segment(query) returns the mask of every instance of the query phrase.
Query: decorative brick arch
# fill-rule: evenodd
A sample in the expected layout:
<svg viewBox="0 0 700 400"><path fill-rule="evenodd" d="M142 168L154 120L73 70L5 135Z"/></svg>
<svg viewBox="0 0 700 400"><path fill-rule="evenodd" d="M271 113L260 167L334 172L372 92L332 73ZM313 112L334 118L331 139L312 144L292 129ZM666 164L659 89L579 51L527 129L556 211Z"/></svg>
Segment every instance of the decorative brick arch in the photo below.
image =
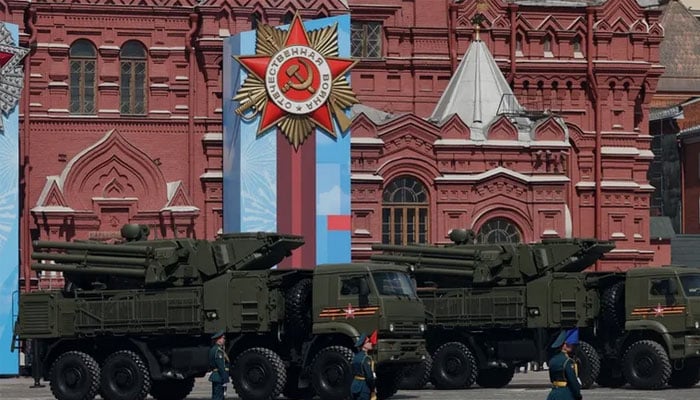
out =
<svg viewBox="0 0 700 400"><path fill-rule="evenodd" d="M533 224L526 212L510 204L502 203L493 203L486 206L479 211L475 212L471 228L477 235L483 225L494 218L499 217L509 219L519 230L522 236L522 241L526 243L534 241L534 229Z"/></svg>
<svg viewBox="0 0 700 400"><path fill-rule="evenodd" d="M518 133L517 129L514 125L510 120L510 119L504 116L501 116L490 125L488 129L487 140L518 140Z"/></svg>
<svg viewBox="0 0 700 400"><path fill-rule="evenodd" d="M45 237L54 240L65 240L90 238L94 234L101 234L98 238L107 239L117 234L122 224L130 222L148 224L154 233L160 237L172 234L180 237L193 235L195 219L199 213L199 209L193 205L180 180L166 183L165 179L148 155L132 144L116 131L112 129L102 138L76 155L66 166L60 176L49 176L35 207L31 211L35 223Z"/></svg>
<svg viewBox="0 0 700 400"><path fill-rule="evenodd" d="M568 140L567 133L561 123L554 118L550 117L537 124L534 130L534 140L563 141Z"/></svg>
<svg viewBox="0 0 700 400"><path fill-rule="evenodd" d="M158 210L167 202L166 182L162 174L156 167L152 160L142 151L130 143L116 130L111 130L103 138L92 146L87 148L73 158L68 164L61 175L64 196L74 209L88 209L92 208L91 198L119 198L134 197L139 198L139 208L145 210Z"/></svg>

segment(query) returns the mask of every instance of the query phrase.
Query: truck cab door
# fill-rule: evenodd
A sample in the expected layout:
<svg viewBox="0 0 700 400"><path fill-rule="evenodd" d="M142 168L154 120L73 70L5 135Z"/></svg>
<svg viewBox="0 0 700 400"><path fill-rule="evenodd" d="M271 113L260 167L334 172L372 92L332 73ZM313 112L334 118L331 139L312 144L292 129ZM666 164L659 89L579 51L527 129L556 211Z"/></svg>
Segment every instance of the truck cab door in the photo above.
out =
<svg viewBox="0 0 700 400"><path fill-rule="evenodd" d="M331 321L349 323L360 332L370 332L377 326L379 315L379 300L371 281L366 273L337 275L335 279L329 279L329 304L322 309L318 319L322 321Z"/></svg>

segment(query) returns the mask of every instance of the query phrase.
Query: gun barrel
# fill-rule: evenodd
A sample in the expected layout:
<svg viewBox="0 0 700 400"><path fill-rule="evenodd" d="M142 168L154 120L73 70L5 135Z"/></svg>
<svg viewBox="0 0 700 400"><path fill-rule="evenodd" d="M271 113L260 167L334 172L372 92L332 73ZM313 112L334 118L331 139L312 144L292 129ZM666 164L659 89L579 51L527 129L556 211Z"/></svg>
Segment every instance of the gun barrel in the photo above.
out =
<svg viewBox="0 0 700 400"><path fill-rule="evenodd" d="M452 259L445 259L429 257L411 256L385 255L372 255L370 260L381 261L425 265L445 267L456 267L461 268L474 266L474 260Z"/></svg>
<svg viewBox="0 0 700 400"><path fill-rule="evenodd" d="M142 255L146 255L152 252L152 248L148 246L113 245L99 243L95 244L89 243L64 242L54 241L38 241L33 241L33 249L51 249L74 250L83 250L97 252Z"/></svg>
<svg viewBox="0 0 700 400"><path fill-rule="evenodd" d="M473 277L474 273L472 270L460 270L448 268L421 267L415 271L418 273L432 274L439 275L449 275L466 277L471 278Z"/></svg>
<svg viewBox="0 0 700 400"><path fill-rule="evenodd" d="M475 249L458 248L443 248L423 246L413 246L376 244L372 246L372 250L406 253L415 253L427 254L445 257L474 257L477 252Z"/></svg>
<svg viewBox="0 0 700 400"><path fill-rule="evenodd" d="M40 271L45 270L67 272L77 272L81 274L108 275L122 276L126 277L143 278L146 274L145 270L129 268L107 267L95 267L91 266L87 267L73 264L51 264L31 263L31 269L35 271Z"/></svg>
<svg viewBox="0 0 700 400"><path fill-rule="evenodd" d="M146 258L136 257L132 258L128 257L93 256L93 255L61 254L50 253L34 252L31 256L32 259L37 260L52 260L58 263L62 262L73 263L105 264L112 265L122 265L146 267L147 266L147 262Z"/></svg>

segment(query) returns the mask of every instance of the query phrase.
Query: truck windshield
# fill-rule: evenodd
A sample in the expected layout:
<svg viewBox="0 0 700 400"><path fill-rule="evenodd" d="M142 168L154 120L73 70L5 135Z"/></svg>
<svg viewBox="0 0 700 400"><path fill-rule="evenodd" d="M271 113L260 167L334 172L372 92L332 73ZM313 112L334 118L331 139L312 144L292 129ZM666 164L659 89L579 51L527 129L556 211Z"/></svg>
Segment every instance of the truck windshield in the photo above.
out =
<svg viewBox="0 0 700 400"><path fill-rule="evenodd" d="M700 296L700 275L684 275L686 276L681 275L680 278L686 296Z"/></svg>
<svg viewBox="0 0 700 400"><path fill-rule="evenodd" d="M375 272L372 274L380 295L394 295L405 296L415 298L416 296L413 284L408 275L400 272Z"/></svg>

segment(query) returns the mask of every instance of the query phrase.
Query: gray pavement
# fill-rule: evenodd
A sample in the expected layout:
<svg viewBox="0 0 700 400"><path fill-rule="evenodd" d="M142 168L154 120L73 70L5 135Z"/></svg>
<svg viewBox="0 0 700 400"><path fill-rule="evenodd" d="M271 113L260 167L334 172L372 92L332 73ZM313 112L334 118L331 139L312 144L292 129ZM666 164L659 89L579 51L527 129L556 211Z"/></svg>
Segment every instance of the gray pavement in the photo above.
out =
<svg viewBox="0 0 700 400"><path fill-rule="evenodd" d="M401 391L391 399L398 400L417 400L421 399L432 400L506 400L545 400L549 391L547 372L530 372L526 374L516 374L514 381L505 389L482 389L477 386L471 389L458 391L439 391L428 389L417 391ZM629 400L675 400L700 399L700 385L690 389L668 389L656 391L640 391L627 388L613 389L594 388L583 392L584 399L606 400L610 399ZM29 389L33 382L30 378L0 378L0 400L48 400L53 399L48 384L44 388ZM194 400L206 400L210 398L210 386L206 380L201 379L196 382L194 392L187 398Z"/></svg>

